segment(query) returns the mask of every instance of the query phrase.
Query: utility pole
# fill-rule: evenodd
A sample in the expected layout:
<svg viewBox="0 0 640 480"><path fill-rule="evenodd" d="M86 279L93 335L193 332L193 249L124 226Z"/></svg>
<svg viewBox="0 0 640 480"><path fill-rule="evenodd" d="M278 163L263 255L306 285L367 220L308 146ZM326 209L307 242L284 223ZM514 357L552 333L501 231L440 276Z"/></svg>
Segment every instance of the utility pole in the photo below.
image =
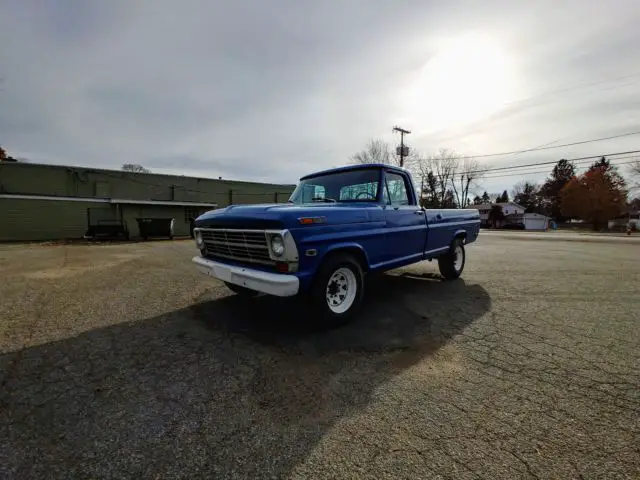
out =
<svg viewBox="0 0 640 480"><path fill-rule="evenodd" d="M407 146L405 151L404 140L404 135L412 133L408 130L404 129L394 125L393 130L394 131L400 132L401 138L401 142L400 146L397 150L397 154L399 154L400 158L400 167L404 167L404 157L408 156L409 150Z"/></svg>

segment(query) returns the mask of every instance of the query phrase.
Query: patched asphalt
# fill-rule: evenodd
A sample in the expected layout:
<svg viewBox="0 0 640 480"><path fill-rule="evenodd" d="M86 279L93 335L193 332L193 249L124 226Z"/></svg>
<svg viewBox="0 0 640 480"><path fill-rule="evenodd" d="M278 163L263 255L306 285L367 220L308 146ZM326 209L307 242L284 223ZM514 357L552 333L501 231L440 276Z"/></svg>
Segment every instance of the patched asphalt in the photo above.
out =
<svg viewBox="0 0 640 480"><path fill-rule="evenodd" d="M469 247L465 272L459 281L441 282L435 263L426 263L368 279L366 305L360 319L345 327L324 332L307 328L308 308L300 302L264 297L248 300L229 293L224 286L195 272L190 260L195 251L191 241L169 241L99 246L65 245L0 245L0 382L0 478L150 478L314 478L427 479L506 478L640 478L640 245L631 242L547 241L486 235Z"/></svg>

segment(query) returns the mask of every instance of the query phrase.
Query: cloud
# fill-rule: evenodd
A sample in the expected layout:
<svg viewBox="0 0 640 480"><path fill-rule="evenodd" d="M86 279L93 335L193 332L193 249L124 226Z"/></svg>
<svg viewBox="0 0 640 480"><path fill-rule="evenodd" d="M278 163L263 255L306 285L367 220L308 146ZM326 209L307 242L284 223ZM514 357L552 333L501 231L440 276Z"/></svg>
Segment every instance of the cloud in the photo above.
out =
<svg viewBox="0 0 640 480"><path fill-rule="evenodd" d="M470 154L515 150L566 138L566 142L618 133L640 125L640 107L635 94L640 76L615 81L616 77L639 74L635 52L640 40L640 11L635 0L570 0L562 3L543 0L524 6L521 2L457 0L443 3L409 0L394 2L378 0L303 2L244 0L233 2L185 1L178 3L169 0L90 2L63 0L51 4L27 0L0 1L0 73L0 142L16 155L36 161L118 168L125 162L141 163L156 171L290 183L306 172L342 164L372 136L395 141L390 127L411 114L411 146L427 153L446 146ZM458 123L425 128L444 115L425 99L439 97L439 91L412 97L409 93L428 64L452 41L473 33L483 35L504 51L513 92L506 104L465 122L463 104ZM491 159L491 164L514 164L636 144L639 139L633 139L535 155ZM466 81L457 83L477 88L478 68L461 72ZM494 180L496 190L509 187L512 178Z"/></svg>

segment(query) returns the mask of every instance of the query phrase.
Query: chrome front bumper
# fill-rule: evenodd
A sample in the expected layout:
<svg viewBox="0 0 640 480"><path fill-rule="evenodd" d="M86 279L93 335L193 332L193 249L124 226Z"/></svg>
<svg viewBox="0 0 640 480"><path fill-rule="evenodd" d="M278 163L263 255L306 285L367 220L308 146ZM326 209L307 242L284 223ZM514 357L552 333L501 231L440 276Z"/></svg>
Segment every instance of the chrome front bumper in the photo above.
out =
<svg viewBox="0 0 640 480"><path fill-rule="evenodd" d="M260 292L276 296L285 297L297 295L299 288L299 279L293 275L272 273L241 267L229 265L207 259L200 256L195 256L192 260L196 265L197 269L203 273L214 278Z"/></svg>

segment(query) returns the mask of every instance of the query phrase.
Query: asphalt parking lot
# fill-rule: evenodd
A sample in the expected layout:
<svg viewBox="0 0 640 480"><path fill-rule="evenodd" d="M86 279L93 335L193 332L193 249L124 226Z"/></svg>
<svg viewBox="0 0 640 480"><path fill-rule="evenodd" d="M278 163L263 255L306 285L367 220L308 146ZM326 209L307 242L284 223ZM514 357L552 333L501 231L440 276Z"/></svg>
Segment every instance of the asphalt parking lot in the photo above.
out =
<svg viewBox="0 0 640 480"><path fill-rule="evenodd" d="M367 283L367 303L360 320L340 329L318 332L305 328L305 309L298 303L265 297L247 301L229 293L223 285L197 274L189 261L195 250L190 240L99 246L0 246L0 478L207 478L407 478L504 479L640 478L640 244L624 243L518 240L488 234L468 248L467 266L461 281L441 282L435 264L427 263L372 278Z"/></svg>

